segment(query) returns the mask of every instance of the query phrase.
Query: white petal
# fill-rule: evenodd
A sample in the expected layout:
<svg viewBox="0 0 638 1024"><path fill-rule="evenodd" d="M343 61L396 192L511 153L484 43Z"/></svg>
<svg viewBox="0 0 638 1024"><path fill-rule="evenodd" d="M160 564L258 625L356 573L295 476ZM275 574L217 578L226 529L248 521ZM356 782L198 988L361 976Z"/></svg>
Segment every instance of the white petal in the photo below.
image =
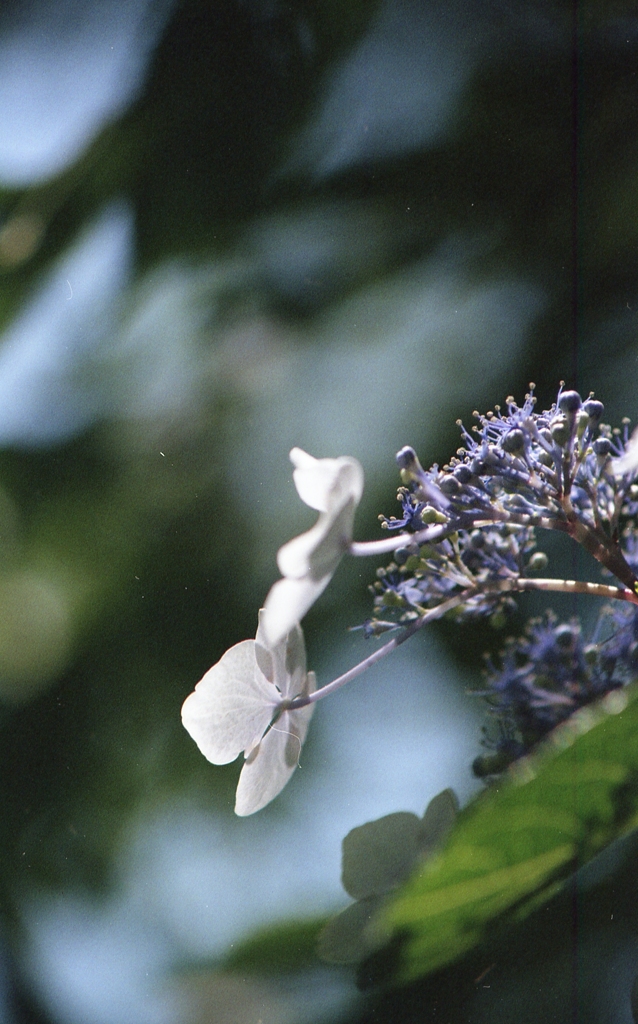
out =
<svg viewBox="0 0 638 1024"><path fill-rule="evenodd" d="M258 623L258 627L255 639L255 655L258 668L267 680L277 686L277 680L281 675L279 664L275 664L274 652L271 648L265 633L263 625L264 608L259 610ZM282 657L278 657L278 662L282 661Z"/></svg>
<svg viewBox="0 0 638 1024"><path fill-rule="evenodd" d="M298 493L303 502L313 509L323 512L327 511L329 504L329 497L338 472L338 468L334 459L317 459L299 448L293 448L290 452L290 459L294 466L293 479Z"/></svg>
<svg viewBox="0 0 638 1024"><path fill-rule="evenodd" d="M621 476L627 473L638 471L638 427L632 433L628 443L627 448L624 454L618 458L611 461L613 473L617 476Z"/></svg>
<svg viewBox="0 0 638 1024"><path fill-rule="evenodd" d="M310 530L286 543L278 552L278 565L284 578L272 587L263 609L263 628L266 641L265 646L273 649L302 617L325 588L351 541L355 510L361 496L363 485L363 471L357 460L347 457L317 460L299 448L293 448L290 455L295 467L295 481L299 494L305 502L321 511L318 520Z"/></svg>
<svg viewBox="0 0 638 1024"><path fill-rule="evenodd" d="M302 746L314 708L314 704L292 712L284 712L246 761L241 772L236 795L235 811L238 816L247 816L261 809L274 799L287 783L298 764ZM314 673L308 673L308 685L314 690Z"/></svg>
<svg viewBox="0 0 638 1024"><path fill-rule="evenodd" d="M285 639L285 673L283 691L284 697L293 698L299 695L309 693L306 668L306 653L303 632L300 625L296 624L292 630L288 633Z"/></svg>
<svg viewBox="0 0 638 1024"><path fill-rule="evenodd" d="M347 544L336 544L334 537L326 550L325 540L331 524L326 515L320 514L318 521L313 528L305 533L294 538L281 547L277 554L277 564L282 575L292 579L300 579L308 575L312 574L319 578L332 573L346 549ZM317 560L316 555L318 550L325 565L323 572L313 573L313 566Z"/></svg>
<svg viewBox="0 0 638 1024"><path fill-rule="evenodd" d="M364 485L364 473L361 464L355 459L351 457L341 457L336 460L339 468L330 496L329 509L338 506L351 499L355 507L360 503Z"/></svg>
<svg viewBox="0 0 638 1024"><path fill-rule="evenodd" d="M300 626L296 623L281 639L271 646L264 624L265 612L262 608L259 613L259 624L255 641L255 652L258 665L263 674L277 686L283 697L298 696L306 678L306 653L303 632Z"/></svg>
<svg viewBox="0 0 638 1024"><path fill-rule="evenodd" d="M246 640L230 648L223 656L204 676L182 706L182 723L208 761L217 764L224 764L234 760L241 752L252 747L266 730L272 718L274 708L280 698L275 686L266 679L258 669L255 654L255 640Z"/></svg>
<svg viewBox="0 0 638 1024"><path fill-rule="evenodd" d="M363 488L363 471L359 461L350 457L340 457L336 459L316 459L299 448L293 448L289 454L294 466L293 477L299 496L306 504L320 512L327 512L338 507L351 496L358 505Z"/></svg>
<svg viewBox="0 0 638 1024"><path fill-rule="evenodd" d="M336 512L320 515L315 525L312 529L288 542L280 548L277 557L278 567L284 576L295 579L309 574L316 580L334 572L339 562L347 550L351 540L356 505L351 497L345 502Z"/></svg>
<svg viewBox="0 0 638 1024"><path fill-rule="evenodd" d="M281 579L273 585L265 601L261 622L264 636L269 647L275 647L303 617L328 584L331 578L330 574L317 581L307 577L300 579Z"/></svg>

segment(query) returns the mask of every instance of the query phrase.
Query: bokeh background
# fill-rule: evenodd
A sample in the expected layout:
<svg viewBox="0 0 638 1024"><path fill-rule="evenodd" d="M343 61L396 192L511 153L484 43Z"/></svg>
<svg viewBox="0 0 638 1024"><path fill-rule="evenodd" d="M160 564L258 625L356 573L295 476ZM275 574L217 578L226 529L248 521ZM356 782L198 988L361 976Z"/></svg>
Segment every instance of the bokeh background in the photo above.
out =
<svg viewBox="0 0 638 1024"><path fill-rule="evenodd" d="M136 0L4 0L0 10L0 854L1 903L0 1020L9 1024L279 1024L356 1019L363 1005L348 971L329 970L300 949L298 968L231 969L233 949L262 928L316 920L346 904L339 882L341 838L353 826L399 808L421 813L432 795L450 784L464 801L478 788L469 768L480 748L482 709L465 691L480 679L480 652L496 642L490 631L434 629L318 708L296 777L277 801L252 819L231 813L239 764L217 769L206 763L180 725L179 706L203 673L232 644L255 634L257 610L276 574L276 548L313 521L294 493L287 451L296 444L318 456L356 455L366 470L366 490L355 527L358 539L378 537L378 513L395 513L396 450L412 443L425 463L447 460L459 444L455 420L524 392L533 379L542 405L552 404L560 380L603 399L610 422L638 415L638 88L638 16L627 0ZM366 618L376 563L345 564L305 622L310 663L324 683L371 649L353 627ZM512 977L511 1018L521 1011ZM580 571L569 553L564 572Z"/></svg>

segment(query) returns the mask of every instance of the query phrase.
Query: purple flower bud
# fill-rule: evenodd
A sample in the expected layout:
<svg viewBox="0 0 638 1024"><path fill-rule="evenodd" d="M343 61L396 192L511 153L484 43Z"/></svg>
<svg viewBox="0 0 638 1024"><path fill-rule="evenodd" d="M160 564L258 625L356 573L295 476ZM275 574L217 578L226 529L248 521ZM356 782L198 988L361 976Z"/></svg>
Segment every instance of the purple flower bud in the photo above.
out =
<svg viewBox="0 0 638 1024"><path fill-rule="evenodd" d="M574 414L580 409L582 402L580 395L575 391L565 391L560 394L558 401L558 406L561 411L567 415L570 416Z"/></svg>
<svg viewBox="0 0 638 1024"><path fill-rule="evenodd" d="M583 404L583 409L588 415L591 422L597 424L601 419L604 409L603 403L597 400L589 399Z"/></svg>

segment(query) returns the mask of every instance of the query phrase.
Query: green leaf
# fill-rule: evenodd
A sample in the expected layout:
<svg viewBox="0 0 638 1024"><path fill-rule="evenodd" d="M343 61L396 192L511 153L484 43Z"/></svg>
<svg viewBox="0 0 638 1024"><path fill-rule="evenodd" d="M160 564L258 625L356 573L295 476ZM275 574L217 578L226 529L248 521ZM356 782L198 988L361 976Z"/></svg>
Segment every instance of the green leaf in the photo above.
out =
<svg viewBox="0 0 638 1024"><path fill-rule="evenodd" d="M394 936L402 938L396 981L412 981L452 962L485 938L489 930L523 918L556 891L557 885L638 821L638 683L578 712L554 732L539 752L514 764L505 776L462 811L442 853L428 860L388 902L381 915Z"/></svg>
<svg viewBox="0 0 638 1024"><path fill-rule="evenodd" d="M409 812L396 812L352 829L343 841L342 883L347 892L356 900L388 892L407 876L418 854L421 822L417 815Z"/></svg>

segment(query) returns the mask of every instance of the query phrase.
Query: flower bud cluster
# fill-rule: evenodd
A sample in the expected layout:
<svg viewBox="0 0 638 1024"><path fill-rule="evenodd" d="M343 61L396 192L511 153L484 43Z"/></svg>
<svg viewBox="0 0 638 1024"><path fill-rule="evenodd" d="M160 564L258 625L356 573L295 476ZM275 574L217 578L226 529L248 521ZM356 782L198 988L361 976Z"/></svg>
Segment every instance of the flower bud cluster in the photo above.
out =
<svg viewBox="0 0 638 1024"><path fill-rule="evenodd" d="M515 759L526 753L555 727L580 708L635 679L638 668L638 608L632 604L615 604L603 607L590 638L584 639L579 621L559 622L551 611L541 618L530 620L523 637L509 639L495 662L488 656L486 673L487 687L479 693L486 698L496 723L496 736L487 734L484 743L493 753L475 759L474 773L483 776L495 775Z"/></svg>
<svg viewBox="0 0 638 1024"><path fill-rule="evenodd" d="M498 405L492 413L474 414L478 421L469 432L460 421L463 444L449 464L424 471L412 449L404 447L397 457L404 485L399 492L403 513L402 518L381 518L385 529L406 529L416 532L433 523L446 524L449 532L468 528L482 520L514 522L537 518L565 523L573 517L591 529L605 528L609 537L616 531L621 510L628 498L635 502L638 495L629 495L630 477L618 477L612 472L611 461L624 453L629 436L626 422L621 432L601 423L603 404L592 397L583 402L577 391L561 390L550 410L535 412L534 384L520 408L510 396L505 413Z"/></svg>
<svg viewBox="0 0 638 1024"><path fill-rule="evenodd" d="M560 389L555 403L547 410L538 413L532 384L521 408L509 397L506 408L479 415L471 433L461 425L463 445L447 465L424 470L412 448L403 448L397 456L402 482L398 492L402 517L380 517L384 529L405 531L405 545L396 549L394 562L380 572L374 588L374 615L364 628L372 635L399 623L405 623L454 594L467 590L468 598L456 612L459 617L491 613L512 603L508 592L488 585L526 577L545 568L546 556L534 550L536 526L566 532L579 542L626 586L635 587L636 575L625 557L619 539L624 521L638 511L638 489L634 482L636 469L619 474L614 468L620 458L626 461L629 442L627 421L620 431L602 423L603 404L591 396L584 402L576 391Z"/></svg>
<svg viewBox="0 0 638 1024"><path fill-rule="evenodd" d="M388 628L397 624L406 624L460 591L476 591L457 608L455 614L460 619L489 614L512 606L512 596L506 592L490 592L482 586L491 582L506 579L517 579L526 574L544 568L547 561L546 556L535 550L535 536L533 528L504 524L490 525L482 529L462 530L436 543L408 546L395 551L395 560L387 567L377 571L377 580L370 589L374 595L374 617L365 627L367 633L378 633L380 622Z"/></svg>

